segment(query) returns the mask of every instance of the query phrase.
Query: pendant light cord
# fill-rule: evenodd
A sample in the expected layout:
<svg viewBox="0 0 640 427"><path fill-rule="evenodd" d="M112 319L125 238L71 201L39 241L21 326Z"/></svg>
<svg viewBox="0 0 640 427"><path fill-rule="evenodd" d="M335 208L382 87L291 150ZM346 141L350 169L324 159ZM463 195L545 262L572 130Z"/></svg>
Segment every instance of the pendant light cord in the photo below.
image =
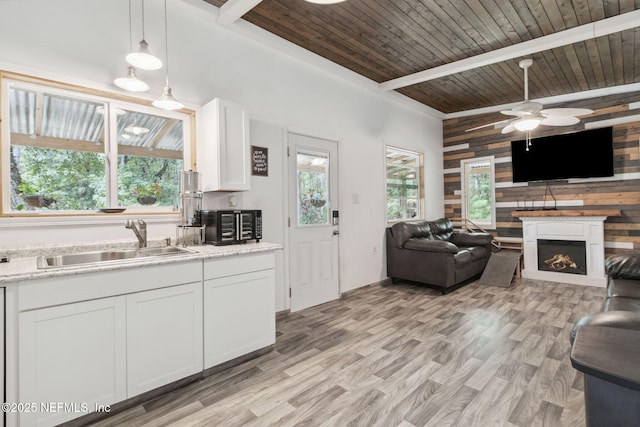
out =
<svg viewBox="0 0 640 427"><path fill-rule="evenodd" d="M167 7L167 2L168 1L164 0L164 14L165 36L165 59L166 65L165 63L166 69L166 86L169 87L169 69L168 46L168 40Z"/></svg>
<svg viewBox="0 0 640 427"><path fill-rule="evenodd" d="M133 1L129 0L129 34L130 42L129 51L131 52L133 49L132 28L132 2Z"/></svg>
<svg viewBox="0 0 640 427"><path fill-rule="evenodd" d="M145 38L145 34L144 17L144 0L142 0L142 20L142 40L146 40Z"/></svg>

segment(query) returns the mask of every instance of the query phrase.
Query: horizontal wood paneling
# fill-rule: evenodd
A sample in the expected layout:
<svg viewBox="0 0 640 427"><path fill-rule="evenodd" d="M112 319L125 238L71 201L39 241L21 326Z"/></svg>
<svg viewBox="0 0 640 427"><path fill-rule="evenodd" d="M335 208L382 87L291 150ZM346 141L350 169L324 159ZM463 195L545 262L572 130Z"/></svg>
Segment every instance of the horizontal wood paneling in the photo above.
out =
<svg viewBox="0 0 640 427"><path fill-rule="evenodd" d="M494 156L496 160L495 168L496 178L497 226L495 234L505 237L522 237L522 224L520 220L512 217L512 211L519 205L525 207L545 199L546 183L512 184L511 153L510 143L512 138L522 139L522 134L515 133L507 135L501 134L501 129L487 128L465 133L466 129L501 120L506 117L497 112L483 115L447 120L443 123L444 147L469 147L444 152L444 169L451 172L444 175L445 215L455 217L461 217L461 203L460 160L475 157ZM551 181L550 189L559 205L567 209L616 209L621 211L621 216L608 218L605 223L606 255L640 250L640 120L613 126L614 146L614 174L628 174L627 177L615 177L604 179ZM584 123L596 122L640 114L640 109L630 110L629 103L640 102L640 93L604 97L545 107L582 107L594 109L594 114L584 118L581 124L569 127L542 127L535 131L534 138L584 129ZM547 195L547 206L553 205L552 199Z"/></svg>

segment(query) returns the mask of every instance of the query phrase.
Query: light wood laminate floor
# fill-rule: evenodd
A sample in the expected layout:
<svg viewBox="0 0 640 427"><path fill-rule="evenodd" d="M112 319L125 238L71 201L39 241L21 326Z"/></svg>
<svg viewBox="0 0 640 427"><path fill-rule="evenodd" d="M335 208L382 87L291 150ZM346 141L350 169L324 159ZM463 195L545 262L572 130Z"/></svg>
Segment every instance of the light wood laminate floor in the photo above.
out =
<svg viewBox="0 0 640 427"><path fill-rule="evenodd" d="M393 285L365 287L349 293L342 299L288 315L277 322L277 342L273 351L258 358L221 372L95 424L99 426L141 425L158 426L397 426L584 426L583 376L571 367L569 356L569 332L574 323L582 316L599 310L606 290L599 288L522 279L516 279L510 288L502 288L473 283L444 296L434 289L401 283Z"/></svg>

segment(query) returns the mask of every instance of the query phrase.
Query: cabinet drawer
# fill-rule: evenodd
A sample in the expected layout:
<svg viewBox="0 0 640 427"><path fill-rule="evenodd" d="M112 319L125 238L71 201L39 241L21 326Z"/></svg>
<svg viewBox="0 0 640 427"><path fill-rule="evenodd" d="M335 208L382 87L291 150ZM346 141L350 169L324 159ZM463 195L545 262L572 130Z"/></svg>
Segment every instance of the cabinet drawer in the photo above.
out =
<svg viewBox="0 0 640 427"><path fill-rule="evenodd" d="M202 278L202 260L183 263L173 263L144 267L124 268L120 270L116 270L79 274L71 276L33 280L21 283L18 288L19 299L18 304L19 312L39 308L126 294L188 283L201 282Z"/></svg>
<svg viewBox="0 0 640 427"><path fill-rule="evenodd" d="M275 259L273 252L267 253L246 255L207 260L204 263L204 280L229 276L270 269L274 269Z"/></svg>

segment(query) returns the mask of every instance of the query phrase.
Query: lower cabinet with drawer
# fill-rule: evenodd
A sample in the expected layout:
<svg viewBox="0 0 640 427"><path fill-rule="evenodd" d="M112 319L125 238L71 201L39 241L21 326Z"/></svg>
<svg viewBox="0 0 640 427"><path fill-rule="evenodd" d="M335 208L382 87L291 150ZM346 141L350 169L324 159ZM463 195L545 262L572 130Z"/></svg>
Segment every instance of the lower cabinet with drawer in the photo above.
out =
<svg viewBox="0 0 640 427"><path fill-rule="evenodd" d="M30 280L17 285L17 301L11 313L16 313L17 363L7 368L17 371L10 384L8 398L16 402L34 402L38 410L15 413L8 425L35 426L53 426L96 411L108 410L111 405L190 376L275 343L275 257L272 251L186 262Z"/></svg>
<svg viewBox="0 0 640 427"><path fill-rule="evenodd" d="M202 275L198 268L197 281L128 294L101 298L27 310L19 313L19 402L37 402L39 406L35 411L20 412L20 425L50 426L73 419L91 412L108 409L112 404L202 371L203 367L202 334ZM148 266L144 272L152 285L156 275L164 272ZM80 275L66 279L72 287L75 281L90 279ZM113 276L126 283L129 274L123 271ZM34 284L56 286L59 278ZM102 286L99 274L94 283L87 282L86 286Z"/></svg>
<svg viewBox="0 0 640 427"><path fill-rule="evenodd" d="M274 253L266 253L208 260L204 262L204 368L207 369L254 351L267 347L275 343L275 288Z"/></svg>

